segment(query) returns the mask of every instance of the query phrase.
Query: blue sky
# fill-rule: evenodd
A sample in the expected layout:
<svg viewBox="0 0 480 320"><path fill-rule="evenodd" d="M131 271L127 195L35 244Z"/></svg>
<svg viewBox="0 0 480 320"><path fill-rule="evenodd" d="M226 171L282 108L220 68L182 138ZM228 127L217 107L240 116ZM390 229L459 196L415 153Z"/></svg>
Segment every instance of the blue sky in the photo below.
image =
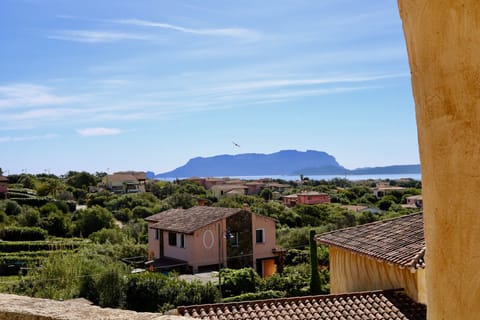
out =
<svg viewBox="0 0 480 320"><path fill-rule="evenodd" d="M247 153L271 153L286 149L324 151L335 156L339 163L350 169L361 167L419 163L415 117L407 55L396 0L243 0L239 1L207 0L163 1L159 0L0 0L0 167L8 173L30 172L63 174L70 170L85 171L151 170L158 173L171 170L198 156Z"/></svg>

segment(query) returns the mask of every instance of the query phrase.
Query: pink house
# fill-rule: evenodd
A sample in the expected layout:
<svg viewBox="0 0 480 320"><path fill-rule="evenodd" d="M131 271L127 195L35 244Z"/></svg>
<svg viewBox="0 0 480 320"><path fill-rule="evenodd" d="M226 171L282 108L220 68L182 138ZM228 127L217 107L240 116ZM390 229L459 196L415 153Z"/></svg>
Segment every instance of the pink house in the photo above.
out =
<svg viewBox="0 0 480 320"><path fill-rule="evenodd" d="M168 270L178 266L186 266L194 272L217 270L222 267L234 268L253 267L261 276L269 276L275 272L278 257L275 253L276 231L274 219L255 214L246 208L242 209L215 207L197 206L187 209L172 209L158 213L147 218L148 226L148 245L152 266L160 270Z"/></svg>
<svg viewBox="0 0 480 320"><path fill-rule="evenodd" d="M283 204L286 206L293 206L298 204L313 205L315 204L330 203L331 200L329 195L326 193L321 193L313 191L304 192L292 195L284 196L283 199Z"/></svg>

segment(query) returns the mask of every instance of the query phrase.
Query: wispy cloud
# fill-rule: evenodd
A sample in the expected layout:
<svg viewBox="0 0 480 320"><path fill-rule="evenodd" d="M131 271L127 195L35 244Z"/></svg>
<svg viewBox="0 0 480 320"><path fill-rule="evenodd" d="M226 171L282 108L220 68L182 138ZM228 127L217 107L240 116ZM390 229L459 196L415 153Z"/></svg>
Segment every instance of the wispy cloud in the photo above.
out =
<svg viewBox="0 0 480 320"><path fill-rule="evenodd" d="M290 79L278 79L254 81L248 81L236 84L220 87L219 90L226 91L235 91L260 90L273 89L283 87L296 87L318 85L323 85L343 83L358 83L367 82L391 78L395 78L408 76L408 74L379 74L375 75L348 75L336 76L321 78Z"/></svg>
<svg viewBox="0 0 480 320"><path fill-rule="evenodd" d="M143 34L132 33L118 32L100 31L94 30L59 30L47 35L47 38L58 40L79 42L90 43L106 43L119 41L126 40L151 40L150 36Z"/></svg>
<svg viewBox="0 0 480 320"><path fill-rule="evenodd" d="M57 105L66 103L72 101L73 97L62 97L51 93L52 90L48 87L40 85L28 84L10 84L12 85L0 86L0 108L25 107L48 105Z"/></svg>
<svg viewBox="0 0 480 320"><path fill-rule="evenodd" d="M250 40L258 40L261 36L259 33L253 30L244 28L189 28L172 24L138 19L122 19L120 20L112 20L112 22L119 24L131 25L145 27L158 28L171 30L186 33L198 35L213 36L219 36L236 38L240 38Z"/></svg>
<svg viewBox="0 0 480 320"><path fill-rule="evenodd" d="M116 128L112 128L96 127L98 128L93 128L77 129L76 132L82 136L100 136L113 135L117 135L123 133L124 131L120 129Z"/></svg>
<svg viewBox="0 0 480 320"><path fill-rule="evenodd" d="M0 143L13 142L40 140L51 139L59 136L55 134L45 134L45 135L25 136L18 136L14 137L10 136L0 136Z"/></svg>

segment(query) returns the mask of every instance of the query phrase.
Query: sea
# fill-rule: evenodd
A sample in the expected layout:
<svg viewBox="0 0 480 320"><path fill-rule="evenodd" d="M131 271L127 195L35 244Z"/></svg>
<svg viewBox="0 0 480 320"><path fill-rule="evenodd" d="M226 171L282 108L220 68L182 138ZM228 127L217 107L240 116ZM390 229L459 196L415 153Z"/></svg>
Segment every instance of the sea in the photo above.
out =
<svg viewBox="0 0 480 320"><path fill-rule="evenodd" d="M368 180L390 180L407 179L407 178L416 180L421 182L421 173L405 173L403 174L378 174L356 175L304 175L304 178L308 178L311 180L331 180L336 178L339 179L345 179L353 181ZM279 179L287 181L295 181L300 180L300 175L265 175L261 176L228 176L232 179L251 180L256 180L268 178L273 179ZM178 179L187 179L185 178L172 178L161 178L156 180L172 181ZM226 178L224 177L208 177L211 178Z"/></svg>

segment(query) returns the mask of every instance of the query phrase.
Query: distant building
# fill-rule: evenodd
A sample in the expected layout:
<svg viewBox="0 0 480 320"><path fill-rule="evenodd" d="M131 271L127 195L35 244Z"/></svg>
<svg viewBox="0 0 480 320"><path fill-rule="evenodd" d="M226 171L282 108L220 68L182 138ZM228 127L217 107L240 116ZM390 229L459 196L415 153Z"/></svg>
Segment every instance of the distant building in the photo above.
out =
<svg viewBox="0 0 480 320"><path fill-rule="evenodd" d="M121 194L124 193L134 193L145 192L146 178L145 172L125 171L127 172L117 172L113 174L104 176L102 180L101 186L110 191Z"/></svg>
<svg viewBox="0 0 480 320"><path fill-rule="evenodd" d="M405 207L412 208L423 208L423 200L422 195L413 195L415 196L410 196L406 198L406 203Z"/></svg>
<svg viewBox="0 0 480 320"><path fill-rule="evenodd" d="M326 193L321 193L314 191L310 191L306 192L302 192L297 194L283 196L283 205L290 207L297 205L310 205L326 203L330 203L332 198Z"/></svg>
<svg viewBox="0 0 480 320"><path fill-rule="evenodd" d="M5 199L7 198L8 190L8 178L4 176L0 175L0 199Z"/></svg>
<svg viewBox="0 0 480 320"><path fill-rule="evenodd" d="M248 187L242 184L218 184L220 185L216 185L212 186L210 190L211 190L214 196L218 199L228 196L242 195L246 195L247 193Z"/></svg>
<svg viewBox="0 0 480 320"><path fill-rule="evenodd" d="M146 218L148 225L148 245L152 267L158 270L166 270L180 266L189 267L194 273L209 270L216 270L220 267L237 268L252 267L262 276L272 275L276 271L277 256L275 252L276 232L276 220L253 213L246 208L242 209L215 207L196 206L188 209L172 209L158 213Z"/></svg>
<svg viewBox="0 0 480 320"><path fill-rule="evenodd" d="M381 198L388 194L390 192L399 190L403 190L405 189L404 187L390 186L390 184L385 182L377 182L376 186L373 190L373 193L376 197Z"/></svg>

